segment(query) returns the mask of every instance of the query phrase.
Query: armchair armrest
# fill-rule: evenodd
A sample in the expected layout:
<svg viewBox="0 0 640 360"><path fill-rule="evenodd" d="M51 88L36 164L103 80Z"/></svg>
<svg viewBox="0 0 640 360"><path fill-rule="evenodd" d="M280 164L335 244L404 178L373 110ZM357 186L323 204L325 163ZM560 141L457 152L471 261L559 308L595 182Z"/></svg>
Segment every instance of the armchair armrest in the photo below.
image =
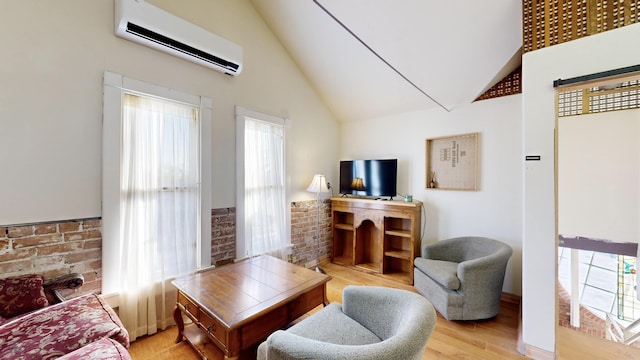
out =
<svg viewBox="0 0 640 360"><path fill-rule="evenodd" d="M82 274L76 273L72 273L70 274L64 275L50 279L45 280L43 284L45 295L50 304L60 303L66 299L60 294L59 290L64 289L76 289L80 287L84 284L84 278Z"/></svg>

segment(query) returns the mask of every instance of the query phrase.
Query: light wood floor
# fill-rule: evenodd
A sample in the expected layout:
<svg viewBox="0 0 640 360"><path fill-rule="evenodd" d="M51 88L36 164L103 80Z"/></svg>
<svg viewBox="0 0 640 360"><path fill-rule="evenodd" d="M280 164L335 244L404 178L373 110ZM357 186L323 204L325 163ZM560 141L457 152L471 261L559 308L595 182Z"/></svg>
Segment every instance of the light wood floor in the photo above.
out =
<svg viewBox="0 0 640 360"><path fill-rule="evenodd" d="M519 305L511 303L503 303L499 315L492 320L467 322L449 321L438 315L436 327L427 344L428 345L422 359L524 359L517 353L517 333L519 309ZM351 284L358 285L383 286L403 289L416 292L413 286L408 285L374 275L332 264L328 264L323 267L332 278L327 285L328 298L332 301L341 301L341 294L344 287Z"/></svg>
<svg viewBox="0 0 640 360"><path fill-rule="evenodd" d="M517 351L519 308L517 304L505 302L501 306L499 314L493 319L482 321L448 321L439 315L435 330L428 342L423 359L525 359ZM629 348L598 339L567 329L559 329L558 359L640 359L639 353ZM134 360L161 360L165 359L190 360L200 358L186 343L174 344L177 330L174 326L155 335L136 340L131 345L130 352ZM333 279L327 283L328 300L341 302L342 289L349 284L392 287L415 291L411 286L378 276L332 264L326 264L322 267Z"/></svg>

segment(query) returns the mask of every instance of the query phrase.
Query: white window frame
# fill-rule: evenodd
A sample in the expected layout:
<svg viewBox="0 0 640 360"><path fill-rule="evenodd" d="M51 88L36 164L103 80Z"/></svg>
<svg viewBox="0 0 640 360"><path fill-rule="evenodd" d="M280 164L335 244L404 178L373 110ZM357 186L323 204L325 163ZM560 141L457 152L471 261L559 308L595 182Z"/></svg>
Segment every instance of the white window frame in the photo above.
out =
<svg viewBox="0 0 640 360"><path fill-rule="evenodd" d="M287 163L287 132L291 124L289 119L272 115L261 113L238 106L235 107L236 116L236 258L241 259L245 258L247 253L244 240L245 225L244 218L244 203L245 155L244 151L245 145L245 119L246 117L282 126L284 127L284 142L283 146L284 152L285 186L285 204L290 204L290 191L289 180L290 178ZM285 217L286 221L285 226L286 236L289 244L291 244L291 213L290 206L285 206L286 212Z"/></svg>
<svg viewBox="0 0 640 360"><path fill-rule="evenodd" d="M103 129L102 188L102 293L109 301L110 305L117 306L118 300L118 278L120 274L114 273L113 269L118 269L120 244L118 240L120 212L120 191L121 167L120 169L123 101L124 92L134 92L167 99L187 104L198 108L200 113L200 159L201 187L200 210L201 219L200 240L198 247L199 258L197 264L198 268L210 266L211 262L211 201L212 183L211 164L212 100L207 97L194 95L142 81L129 78L110 72L104 72L103 85Z"/></svg>

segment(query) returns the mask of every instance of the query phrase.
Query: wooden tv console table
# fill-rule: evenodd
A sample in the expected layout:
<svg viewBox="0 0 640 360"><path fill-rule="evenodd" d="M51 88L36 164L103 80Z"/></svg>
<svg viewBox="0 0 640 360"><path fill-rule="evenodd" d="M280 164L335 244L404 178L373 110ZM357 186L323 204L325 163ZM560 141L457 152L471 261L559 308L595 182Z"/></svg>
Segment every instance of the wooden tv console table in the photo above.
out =
<svg viewBox="0 0 640 360"><path fill-rule="evenodd" d="M376 200L344 197L346 198L331 198L333 243L332 250L332 262L341 265L350 266L370 272L382 274L402 282L413 284L413 267L415 257L420 256L421 236L421 202L411 202L387 200Z"/></svg>

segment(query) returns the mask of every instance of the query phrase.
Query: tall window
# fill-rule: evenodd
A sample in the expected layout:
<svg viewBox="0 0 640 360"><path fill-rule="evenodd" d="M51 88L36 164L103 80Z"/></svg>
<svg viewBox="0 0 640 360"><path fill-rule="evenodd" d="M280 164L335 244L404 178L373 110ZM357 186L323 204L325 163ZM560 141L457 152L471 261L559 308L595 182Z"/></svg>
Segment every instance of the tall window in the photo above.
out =
<svg viewBox="0 0 640 360"><path fill-rule="evenodd" d="M105 278L114 278L107 281L107 292L110 286L117 292L119 312L125 326L133 339L165 328L173 323L172 312L175 301L175 292L169 281L177 276L194 271L199 267L202 221L208 221L210 210L202 209L202 110L200 105L124 87L120 88L121 114L116 124L112 124L105 108L105 190L112 191L115 197L110 199L103 195L103 201L108 204L103 216L103 251L107 257L104 266ZM107 176L109 165L116 167L117 178ZM111 139L111 127L117 127L118 139ZM207 217L202 216L203 211L207 213Z"/></svg>
<svg viewBox="0 0 640 360"><path fill-rule="evenodd" d="M237 257L253 256L267 253L285 259L290 249L289 211L286 205L287 199L285 156L285 140L286 120L279 118L257 113L237 107L238 176L238 232L237 251Z"/></svg>
<svg viewBox="0 0 640 360"><path fill-rule="evenodd" d="M199 196L199 118L198 109L188 105L132 94L124 94L121 168L121 217L120 238L124 245L122 253L125 270L145 270L141 277L156 281L196 270L199 220L198 200Z"/></svg>

